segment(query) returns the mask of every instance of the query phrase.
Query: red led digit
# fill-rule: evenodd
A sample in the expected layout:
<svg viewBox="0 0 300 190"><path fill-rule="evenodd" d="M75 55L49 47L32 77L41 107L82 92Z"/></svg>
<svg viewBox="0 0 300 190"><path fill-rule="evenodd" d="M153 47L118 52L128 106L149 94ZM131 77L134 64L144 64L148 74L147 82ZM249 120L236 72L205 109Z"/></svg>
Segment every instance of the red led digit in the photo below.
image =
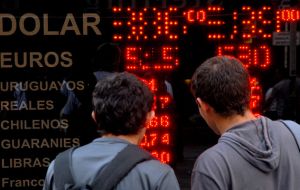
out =
<svg viewBox="0 0 300 190"><path fill-rule="evenodd" d="M167 37L166 38L173 41L178 40L178 31L179 23L175 16L178 11L177 8L170 7L169 9L164 10L160 10L156 8L145 8L138 10L129 8L125 9L119 8L113 8L113 13L115 14L115 18L122 18L122 20L113 20L113 27L119 30L115 33L113 37L114 40L119 41L123 40L134 41L156 40ZM124 34L125 30L129 30L129 31Z"/></svg>
<svg viewBox="0 0 300 190"><path fill-rule="evenodd" d="M127 47L126 50L126 60L132 61L136 61L138 60L137 55L137 48L135 47Z"/></svg>
<svg viewBox="0 0 300 190"><path fill-rule="evenodd" d="M187 21L192 23L196 21L196 15L195 10L189 10L188 12L184 14L187 18Z"/></svg>
<svg viewBox="0 0 300 190"><path fill-rule="evenodd" d="M300 20L300 10L292 9L283 9L285 10L281 10L280 13L280 20L287 22L298 21Z"/></svg>
<svg viewBox="0 0 300 190"><path fill-rule="evenodd" d="M148 148L156 146L158 143L158 134L156 133L151 132L151 133L148 134L148 133L145 134L140 145L142 147Z"/></svg>
<svg viewBox="0 0 300 190"><path fill-rule="evenodd" d="M163 144L169 145L170 143L170 134L168 133L166 133L162 135L161 142Z"/></svg>
<svg viewBox="0 0 300 190"><path fill-rule="evenodd" d="M242 61L246 68L253 67L259 68L262 69L267 69L271 64L271 50L269 46L267 45L261 45L257 47L253 47L252 48L250 44L246 44L242 45L236 45L238 46L230 45L220 45L217 49L217 55L228 55L237 57L238 59Z"/></svg>
<svg viewBox="0 0 300 190"><path fill-rule="evenodd" d="M152 133L150 134L151 140L151 146L155 146L157 143L157 133Z"/></svg>
<svg viewBox="0 0 300 190"><path fill-rule="evenodd" d="M159 159L159 153L156 151L152 151L151 154L152 156L158 159Z"/></svg>
<svg viewBox="0 0 300 190"><path fill-rule="evenodd" d="M271 38L272 36L272 34L265 31L262 29L265 28L267 28L272 25L272 20L269 20L265 18L265 15L271 12L271 7L267 6L265 6L260 9L262 10L257 11L257 16L256 25L258 25L259 22L263 27L263 28L259 28L257 27L256 29L256 31L254 27L252 31L253 32L258 36L264 38Z"/></svg>
<svg viewBox="0 0 300 190"><path fill-rule="evenodd" d="M179 48L176 46L164 46L153 48L155 47L144 47L140 46L138 47L134 46L130 46L125 48L125 66L126 70L131 71L146 71L150 70L155 71L170 71L175 69L175 68L179 66L179 59L178 54Z"/></svg>
<svg viewBox="0 0 300 190"><path fill-rule="evenodd" d="M238 48L238 56L237 56L238 58L245 66L247 68L250 66L251 62L251 57L252 51L249 46L250 45L240 45Z"/></svg>
<svg viewBox="0 0 300 190"><path fill-rule="evenodd" d="M177 12L177 8L173 8L171 6L168 10L162 11L158 10L155 8L153 9L155 17L155 19L152 24L153 24L153 26L156 30L155 34L153 35L153 39L157 39L164 36L171 40L177 40L178 38L178 34L176 34L178 26L179 25L177 20L171 19L171 16L175 13ZM175 30L175 34L174 32Z"/></svg>
<svg viewBox="0 0 300 190"><path fill-rule="evenodd" d="M140 144L140 146L144 148L149 147L148 138L146 134L145 134Z"/></svg>
<svg viewBox="0 0 300 190"><path fill-rule="evenodd" d="M164 128L169 128L170 126L170 116L168 115L162 115L160 116L156 116L152 119L147 127L148 128L158 128L156 127L160 126Z"/></svg>
<svg viewBox="0 0 300 190"><path fill-rule="evenodd" d="M153 78L151 79L143 79L143 80L145 83L150 89L153 93L157 92L158 90L158 84L156 83L158 83L157 79Z"/></svg>
<svg viewBox="0 0 300 190"><path fill-rule="evenodd" d="M204 23L206 20L206 11L201 9L196 11L196 10L191 9L186 12L184 12L184 16L185 16L187 21L191 23L196 23L194 22L200 23Z"/></svg>
<svg viewBox="0 0 300 190"><path fill-rule="evenodd" d="M291 13L291 21L299 21L300 19L300 10L293 10L292 8Z"/></svg>
<svg viewBox="0 0 300 190"><path fill-rule="evenodd" d="M153 156L158 159L163 163L170 163L171 159L170 152L166 151L163 151L159 153L158 151L153 151L151 152L152 156Z"/></svg>
<svg viewBox="0 0 300 190"><path fill-rule="evenodd" d="M130 12L131 18L131 20L126 24L132 29L127 37L129 39L133 39L137 41L144 39L144 40L148 39L148 37L145 33L145 31L144 27L147 26L147 23L144 18L144 11L135 12L130 10L127 12Z"/></svg>
<svg viewBox="0 0 300 190"><path fill-rule="evenodd" d="M225 9L219 6L209 6L207 9L207 18L213 18L216 13L219 13L223 11ZM208 26L220 26L225 24L225 21L216 19L207 19L207 22ZM209 39L224 39L226 34L217 32L218 33L209 33L208 36Z"/></svg>
<svg viewBox="0 0 300 190"><path fill-rule="evenodd" d="M148 128L157 128L159 124L158 118L156 115L150 122L148 126Z"/></svg>
<svg viewBox="0 0 300 190"><path fill-rule="evenodd" d="M253 38L255 34L256 28L256 23L255 25L256 17L256 12L249 6L243 6L242 8L243 14L246 14L250 16L246 19L243 19L241 23L242 23L242 28L243 33L242 34L242 38L246 39Z"/></svg>
<svg viewBox="0 0 300 190"><path fill-rule="evenodd" d="M276 32L281 32L282 23L289 22L296 22L300 20L300 10L298 9L284 9L276 11Z"/></svg>
<svg viewBox="0 0 300 190"><path fill-rule="evenodd" d="M174 63L175 66L178 66L179 65L179 61L178 57L177 57L175 52L179 51L177 47L163 46L162 49L162 58L167 64L167 62Z"/></svg>
<svg viewBox="0 0 300 190"><path fill-rule="evenodd" d="M242 20L241 25L242 23L242 38L246 39L255 38L253 37L271 38L271 33L268 33L263 30L265 29L272 25L272 20L268 19L265 18L267 14L271 12L271 7L267 6L264 6L260 9L255 11L249 6L243 6L242 9L243 14L247 13L248 17L248 18ZM236 16L233 17L236 18ZM236 24L235 27L237 27Z"/></svg>
<svg viewBox="0 0 300 190"><path fill-rule="evenodd" d="M163 60L165 60L169 61L174 59L171 54L172 53L172 49L174 48L170 47L164 47L162 48L163 52L162 51L163 55Z"/></svg>
<svg viewBox="0 0 300 190"><path fill-rule="evenodd" d="M280 16L281 12L280 11L276 11L276 32L280 32L281 30L281 18L280 20L281 17Z"/></svg>
<svg viewBox="0 0 300 190"><path fill-rule="evenodd" d="M127 36L127 40L133 40L135 41L146 40L149 38L146 32L147 29L149 29L144 27L148 27L148 23L146 19L145 20L145 15L148 9L146 8L140 11L135 11L130 8L127 8L127 13L129 17L129 18L126 24L128 29L130 29L129 33Z"/></svg>
<svg viewBox="0 0 300 190"><path fill-rule="evenodd" d="M218 56L225 55L234 55L235 47L232 45L225 45L223 46L219 46L217 49L217 54Z"/></svg>
<svg viewBox="0 0 300 190"><path fill-rule="evenodd" d="M162 153L161 151L160 161L164 163L169 163L170 161L170 153L165 151L163 151Z"/></svg>
<svg viewBox="0 0 300 190"><path fill-rule="evenodd" d="M233 22L233 30L231 34L230 35L230 39L234 39L235 37L238 33L238 27L236 22L238 21L238 12L236 11L233 12L233 18L232 16Z"/></svg>
<svg viewBox="0 0 300 190"><path fill-rule="evenodd" d="M198 10L196 14L197 21L200 23L201 23L205 22L206 18L206 14L205 10Z"/></svg>
<svg viewBox="0 0 300 190"><path fill-rule="evenodd" d="M254 113L256 115L260 115L262 99L262 89L258 81L255 77L251 77L250 81L251 91L250 108Z"/></svg>
<svg viewBox="0 0 300 190"><path fill-rule="evenodd" d="M252 64L255 66L257 66L262 69L264 69L268 68L271 64L271 51L269 46L265 45L261 45L253 50L253 60Z"/></svg>
<svg viewBox="0 0 300 190"><path fill-rule="evenodd" d="M124 21L118 20L114 20L113 22L113 26L114 28L118 28L122 27L124 23L122 22ZM115 34L114 33L113 38L115 41L119 41L123 39L123 35L121 34ZM112 9L114 14L117 14L122 12L122 8L115 7Z"/></svg>
<svg viewBox="0 0 300 190"><path fill-rule="evenodd" d="M164 115L160 117L160 125L165 128L169 128L170 126L170 117L168 115Z"/></svg>
<svg viewBox="0 0 300 190"><path fill-rule="evenodd" d="M159 99L159 104L162 109L166 108L170 103L171 102L171 98L168 96L160 96Z"/></svg>

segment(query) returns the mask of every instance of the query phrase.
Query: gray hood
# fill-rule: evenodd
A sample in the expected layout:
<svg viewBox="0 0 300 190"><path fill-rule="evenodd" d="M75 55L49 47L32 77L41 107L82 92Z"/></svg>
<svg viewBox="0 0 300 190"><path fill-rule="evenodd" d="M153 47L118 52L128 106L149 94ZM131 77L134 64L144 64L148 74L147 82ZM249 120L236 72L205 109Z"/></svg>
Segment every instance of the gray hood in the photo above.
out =
<svg viewBox="0 0 300 190"><path fill-rule="evenodd" d="M267 124L272 122L265 117L261 117L256 120L249 121L240 125L234 127L229 130L220 137L219 141L227 144L235 150L245 159L251 164L255 167L262 171L267 173L273 171L278 167L279 161L279 157L280 153L279 144L276 144L274 140L276 138L273 131L272 127Z"/></svg>

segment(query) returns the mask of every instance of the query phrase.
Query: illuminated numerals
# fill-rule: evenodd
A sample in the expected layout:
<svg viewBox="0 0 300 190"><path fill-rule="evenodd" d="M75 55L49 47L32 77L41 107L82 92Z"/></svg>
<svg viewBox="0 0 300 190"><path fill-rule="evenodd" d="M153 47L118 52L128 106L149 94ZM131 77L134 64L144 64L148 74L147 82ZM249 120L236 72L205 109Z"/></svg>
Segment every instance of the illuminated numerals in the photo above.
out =
<svg viewBox="0 0 300 190"><path fill-rule="evenodd" d="M172 101L172 99L170 95L162 95L156 96L155 94L154 99L154 105L153 110L157 110L158 107L161 110L167 109L171 103ZM149 80L142 80L145 82L152 92L157 92L157 80L155 79L151 79ZM162 85L164 85L163 83Z"/></svg>
<svg viewBox="0 0 300 190"><path fill-rule="evenodd" d="M131 71L150 71L148 70L157 71L169 71L173 70L177 67L179 66L178 49L178 47L166 46L162 46L157 48L153 48L141 47L132 46L130 47L126 47L125 52L125 66L126 70Z"/></svg>
<svg viewBox="0 0 300 190"><path fill-rule="evenodd" d="M118 29L113 37L114 41L141 41L156 40L161 39L175 41L179 39L178 35L179 29L179 23L175 16L178 10L177 8L170 7L167 9L162 10L155 8L144 8L139 10L130 8L113 8L113 12L116 18L120 18L120 19L113 21L113 28Z"/></svg>
<svg viewBox="0 0 300 190"><path fill-rule="evenodd" d="M284 9L276 11L276 32L281 32L282 30L281 28L283 23L290 22L295 22L300 20L300 10L298 9Z"/></svg>
<svg viewBox="0 0 300 190"><path fill-rule="evenodd" d="M258 81L255 77L251 77L250 82L251 91L250 102L250 108L253 112L256 115L260 115L261 110L262 98L262 89Z"/></svg>
<svg viewBox="0 0 300 190"><path fill-rule="evenodd" d="M272 20L270 20L274 18L266 19L266 15L271 12L271 7L267 6L263 6L261 10L257 11L257 23L261 25L262 26L260 27L266 28L270 28L270 27L272 24ZM263 38L271 38L272 36L271 32L274 32L272 31L269 33L265 32L268 30L264 30L258 26L257 26L256 30L256 34L257 36L261 36Z"/></svg>
<svg viewBox="0 0 300 190"><path fill-rule="evenodd" d="M158 105L159 105L161 109L165 109L166 108L170 105L171 101L171 97L169 96L159 96L158 100L156 101L158 101Z"/></svg>
<svg viewBox="0 0 300 190"><path fill-rule="evenodd" d="M164 115L160 117L160 122L161 126L165 128L169 128L170 126L170 116L166 115Z"/></svg>
<svg viewBox="0 0 300 190"><path fill-rule="evenodd" d="M170 163L171 159L171 153L168 151L159 151L161 152L157 151L152 151L151 154L163 163Z"/></svg>
<svg viewBox="0 0 300 190"><path fill-rule="evenodd" d="M252 50L251 50L249 45L241 45L239 46L238 47L238 51L237 58L240 59L247 68L251 65L252 61Z"/></svg>
<svg viewBox="0 0 300 190"><path fill-rule="evenodd" d="M138 11L136 12L129 8L127 10L128 14L129 12L130 18L126 23L130 30L130 31L126 38L129 40L137 40L135 41L143 40L147 40L149 37L145 31L149 29L147 27L149 24L145 18L144 17L148 10L146 9L141 10L143 11Z"/></svg>
<svg viewBox="0 0 300 190"><path fill-rule="evenodd" d="M218 13L219 15L224 9L224 8L217 6L209 6L207 9L207 23L209 27L212 26L220 26L225 24L225 21L217 19L212 19L216 16L213 16ZM214 33L209 33L208 36L209 39L223 39L225 38L225 34L223 33L218 32Z"/></svg>
<svg viewBox="0 0 300 190"><path fill-rule="evenodd" d="M153 39L157 39L161 36L164 36L171 40L177 40L178 38L178 28L179 24L177 20L171 19L171 16L177 12L179 10L176 8L170 7L169 9L162 11L159 10L155 8L153 8L153 10L155 13L155 20L153 21L153 25L156 30L155 34L153 35Z"/></svg>
<svg viewBox="0 0 300 190"><path fill-rule="evenodd" d="M265 45L261 45L258 47L251 47L250 45L246 44L244 45L240 45L236 46L232 45L222 45L218 47L217 54L220 55L229 55L234 56L240 59L247 68L251 67L255 67L263 69L267 69L271 64L271 51L269 46Z"/></svg>
<svg viewBox="0 0 300 190"><path fill-rule="evenodd" d="M202 23L206 22L206 16L207 18L206 11L207 10L202 9L198 10L190 9L192 10L188 10L188 11L183 13L186 19L189 23Z"/></svg>
<svg viewBox="0 0 300 190"><path fill-rule="evenodd" d="M271 64L271 51L268 45L262 45L258 47L260 48L254 48L253 51L253 59L252 64L261 68L264 69L268 68Z"/></svg>
<svg viewBox="0 0 300 190"><path fill-rule="evenodd" d="M224 9L223 7L217 6L208 6L206 10L202 9L197 10L193 9L188 10L188 11L183 13L184 16L188 23L195 23L208 25L208 27L217 26L225 25L225 21L218 19L216 19L216 14L220 14ZM209 39L223 39L225 38L225 34L223 33L218 32L214 33L209 33L208 36ZM186 28L185 27L183 33L186 34L187 32Z"/></svg>
<svg viewBox="0 0 300 190"><path fill-rule="evenodd" d="M253 10L252 7L248 6L243 6L242 9L242 15L246 13L247 13L248 17L246 19L242 19L242 23L241 21L242 27L242 38L247 39L253 38L255 37L270 38L272 37L271 33L267 33L262 29L270 28L268 27L272 25L272 21L271 19L267 19L265 18L271 10L271 7L267 6L263 6L261 9L257 10ZM235 20L236 16L238 15L233 15ZM233 31L236 31L235 27ZM236 12L233 13L236 14Z"/></svg>
<svg viewBox="0 0 300 190"><path fill-rule="evenodd" d="M278 11L280 13L278 13L280 17L278 18L281 20L287 22L299 21L300 19L300 10L294 9L285 9Z"/></svg>
<svg viewBox="0 0 300 190"><path fill-rule="evenodd" d="M153 78L149 79L143 79L143 80L153 93L157 92L158 88L158 84L156 83L158 83L157 79ZM155 97L156 99L156 96Z"/></svg>
<svg viewBox="0 0 300 190"><path fill-rule="evenodd" d="M243 12L248 12L248 14L246 15L250 16L246 19L242 19L242 23L243 29L242 28L243 33L242 34L242 38L253 38L254 34L255 36L256 26L255 22L256 18L256 12L252 10L253 9L249 6L243 6L242 9Z"/></svg>
<svg viewBox="0 0 300 190"><path fill-rule="evenodd" d="M160 134L159 132L150 132L146 134L145 134L141 143L141 147L146 148L151 148L155 147L159 145L170 145L170 134L168 133L164 133Z"/></svg>
<svg viewBox="0 0 300 190"><path fill-rule="evenodd" d="M163 133L161 140L161 144L165 144L168 145L170 144L170 134L169 133L165 133L164 135Z"/></svg>
<svg viewBox="0 0 300 190"><path fill-rule="evenodd" d="M149 24L145 18L145 14L146 14L148 10L144 9L140 11L135 11L130 8L124 9L126 8L113 8L113 13L118 14L114 17L122 19L113 21L113 27L120 30L120 32L119 33L114 35L113 38L116 41L121 41L125 39L128 40L138 41L143 40L147 40L149 37L145 31L149 31L148 25L149 27ZM124 31L127 31L129 28L129 31L124 34ZM126 20L123 18L127 18Z"/></svg>
<svg viewBox="0 0 300 190"><path fill-rule="evenodd" d="M149 123L147 126L147 130L148 129L158 128L159 124L158 118L156 115Z"/></svg>
<svg viewBox="0 0 300 190"><path fill-rule="evenodd" d="M238 19L238 13L239 12L235 11L233 13L233 29L231 34L230 35L230 39L235 39L236 35L237 37L238 31L238 27L237 23Z"/></svg>
<svg viewBox="0 0 300 190"><path fill-rule="evenodd" d="M113 26L114 28L118 28L122 29L124 26L124 21L120 19L118 20L114 20L113 22ZM113 38L115 41L119 41L123 40L123 36L124 38L123 34L119 33L115 33L113 36ZM123 8L118 7L114 7L112 11L113 11L114 14L121 14L123 10ZM121 18L118 16L116 16L116 18Z"/></svg>
<svg viewBox="0 0 300 190"><path fill-rule="evenodd" d="M170 128L171 124L170 116L165 114L166 115L156 116L151 120L147 126L148 129L156 128L160 127L161 128Z"/></svg>
<svg viewBox="0 0 300 190"><path fill-rule="evenodd" d="M145 134L142 141L140 145L144 148L148 148L152 147L157 146L159 142L158 135L159 134L155 133L151 132L153 133Z"/></svg>

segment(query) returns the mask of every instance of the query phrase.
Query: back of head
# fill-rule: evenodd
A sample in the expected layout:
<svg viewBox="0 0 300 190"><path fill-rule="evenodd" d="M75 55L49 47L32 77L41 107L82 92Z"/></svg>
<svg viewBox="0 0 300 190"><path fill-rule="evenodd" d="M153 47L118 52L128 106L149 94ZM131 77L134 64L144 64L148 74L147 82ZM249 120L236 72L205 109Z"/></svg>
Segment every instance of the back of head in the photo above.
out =
<svg viewBox="0 0 300 190"><path fill-rule="evenodd" d="M104 43L100 45L99 45L96 51L96 52L95 56L93 60L94 70L96 71L100 71L115 72L119 70L121 57L121 50L117 44L111 43Z"/></svg>
<svg viewBox="0 0 300 190"><path fill-rule="evenodd" d="M214 108L215 112L219 114L226 117L235 114L243 115L245 112L245 110L249 108L250 96L250 92L249 75L247 71L239 60L235 58L227 56L217 56L211 58L207 60L198 67L193 75L192 80L191 88L193 93L195 97L199 97L203 101L207 103Z"/></svg>
<svg viewBox="0 0 300 190"><path fill-rule="evenodd" d="M120 73L115 73L108 77L102 80L98 81L95 87L93 94L93 102L96 120L98 127L106 133L110 133L116 135L125 135L136 134L142 128L146 121L147 113L151 111L153 104L153 95L149 88L139 79L135 76L126 72Z"/></svg>

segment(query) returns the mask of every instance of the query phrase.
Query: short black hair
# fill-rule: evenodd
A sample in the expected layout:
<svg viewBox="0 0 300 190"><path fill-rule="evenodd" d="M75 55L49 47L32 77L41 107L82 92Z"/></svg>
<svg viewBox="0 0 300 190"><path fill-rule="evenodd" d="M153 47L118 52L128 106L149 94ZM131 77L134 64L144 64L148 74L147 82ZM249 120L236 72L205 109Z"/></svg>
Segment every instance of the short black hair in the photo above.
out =
<svg viewBox="0 0 300 190"><path fill-rule="evenodd" d="M146 121L147 113L150 112L153 107L153 94L143 81L134 75L127 72L123 72L119 73L115 73L108 77L102 80L98 81L95 87L93 94L93 100L94 110L96 117L96 121L99 128L105 133L111 133L115 135L122 135L135 134L142 128Z"/></svg>
<svg viewBox="0 0 300 190"><path fill-rule="evenodd" d="M116 72L120 70L121 54L121 50L119 46L117 44L108 42L109 43L104 43L98 46L94 57L92 60L92 63L95 71L99 71Z"/></svg>
<svg viewBox="0 0 300 190"><path fill-rule="evenodd" d="M205 102L212 106L217 113L223 116L230 116L234 114L244 115L245 110L249 108L250 100L250 83L248 71L246 69L239 60L233 57L225 56L216 56L207 60L198 67L193 75L192 79L191 88L192 92L196 98L198 97Z"/></svg>

